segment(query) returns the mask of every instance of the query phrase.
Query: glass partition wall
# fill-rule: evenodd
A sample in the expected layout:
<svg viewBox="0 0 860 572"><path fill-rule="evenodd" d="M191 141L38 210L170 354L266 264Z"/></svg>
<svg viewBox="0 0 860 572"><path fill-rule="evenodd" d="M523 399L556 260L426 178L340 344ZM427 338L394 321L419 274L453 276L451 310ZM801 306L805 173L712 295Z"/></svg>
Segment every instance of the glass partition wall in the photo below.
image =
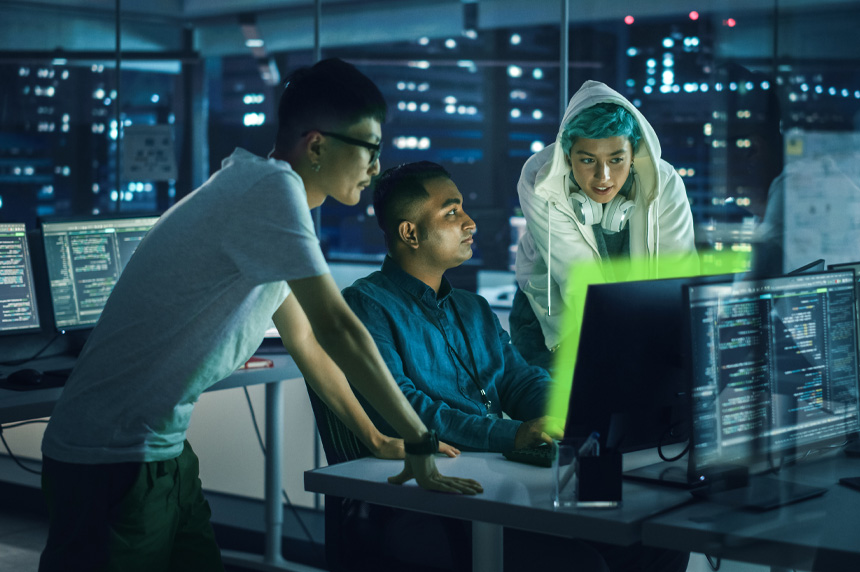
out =
<svg viewBox="0 0 860 572"><path fill-rule="evenodd" d="M554 141L559 126L561 79L566 77L568 98L588 78L605 82L637 105L658 132L664 156L684 180L696 224L697 243L703 251L747 251L772 230L798 248L777 254L787 266L803 256L842 263L851 253L823 234L852 224L859 162L852 152L860 122L860 46L852 37L860 18L860 7L850 2L750 2L744 10L695 12L696 5L681 2L645 4L641 13L590 7L568 0L569 24L563 35L562 3L507 2L381 2L365 9L358 2L321 2L321 56L350 60L378 83L390 104L390 116L383 130L382 169L419 158L439 162L451 172L477 225L475 256L464 271L510 271L523 224L515 186L525 159ZM104 36L88 47L86 35L58 48L56 39L43 40L43 48L20 53L7 43L0 54L0 219L32 222L41 215L75 215L137 210L161 212L204 180L237 145L264 155L270 150L276 126L277 99L285 77L294 69L314 62L312 2L297 13L293 3L265 2L257 13L210 15L148 16L121 26L135 31L119 52L136 56L121 62L118 76L109 19L104 20ZM385 251L368 190L356 208L328 202L320 209L320 237L329 260L378 263ZM173 176L154 179L117 176L118 120L131 137L135 126L167 126L176 167ZM246 47L240 22L258 22L268 50L264 56ZM146 45L139 27L158 26L169 39ZM454 10L456 24L435 25L432 11ZM561 74L561 37L567 38L567 72ZM799 188L810 189L813 200L800 200ZM140 139L121 144L140 152ZM79 17L64 7L66 19ZM101 50L96 60L86 50ZM151 59L139 53L151 48Z"/></svg>

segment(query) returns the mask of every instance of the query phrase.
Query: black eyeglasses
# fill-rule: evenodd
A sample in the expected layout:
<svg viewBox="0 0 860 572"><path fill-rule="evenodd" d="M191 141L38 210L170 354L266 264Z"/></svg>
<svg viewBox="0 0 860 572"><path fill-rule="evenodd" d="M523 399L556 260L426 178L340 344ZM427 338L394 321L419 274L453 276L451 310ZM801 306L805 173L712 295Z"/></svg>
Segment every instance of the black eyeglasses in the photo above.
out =
<svg viewBox="0 0 860 572"><path fill-rule="evenodd" d="M345 143L366 148L371 151L371 156L369 165L373 165L378 159L381 153L382 147L382 140L380 143L376 144L365 141L342 135L337 133L325 131L319 131L321 135L332 137Z"/></svg>

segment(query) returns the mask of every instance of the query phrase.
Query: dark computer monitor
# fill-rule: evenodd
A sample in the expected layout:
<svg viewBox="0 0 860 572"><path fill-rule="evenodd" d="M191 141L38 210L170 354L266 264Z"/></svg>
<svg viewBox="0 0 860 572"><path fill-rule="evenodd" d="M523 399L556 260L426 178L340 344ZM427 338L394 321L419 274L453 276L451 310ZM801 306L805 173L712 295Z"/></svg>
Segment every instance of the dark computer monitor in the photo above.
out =
<svg viewBox="0 0 860 572"><path fill-rule="evenodd" d="M850 439L860 430L860 402L858 398L858 350L855 317L855 280L853 270L796 275L721 284L688 285L684 287L690 337L691 411L692 443L689 464L689 481L705 480L705 476L728 466L743 466L753 475L777 466L782 458Z"/></svg>
<svg viewBox="0 0 860 572"><path fill-rule="evenodd" d="M686 395L688 384L685 375L682 339L683 319L682 286L693 281L726 281L735 275L724 275L622 282L592 285L588 287L564 435L567 441L577 442L586 438L593 431L600 433L602 447L627 452L687 441L688 436Z"/></svg>
<svg viewBox="0 0 860 572"><path fill-rule="evenodd" d="M68 330L92 328L96 323L112 290L126 264L145 235L159 218L154 216L132 216L121 218L98 218L67 220L43 221L41 226L55 323L58 330Z"/></svg>
<svg viewBox="0 0 860 572"><path fill-rule="evenodd" d="M797 274L808 273L821 272L825 270L825 259L818 259L802 266L792 270L786 273L788 275L793 275Z"/></svg>
<svg viewBox="0 0 860 572"><path fill-rule="evenodd" d="M0 334L26 333L40 330L40 325L32 267L27 238L25 223L0 223Z"/></svg>

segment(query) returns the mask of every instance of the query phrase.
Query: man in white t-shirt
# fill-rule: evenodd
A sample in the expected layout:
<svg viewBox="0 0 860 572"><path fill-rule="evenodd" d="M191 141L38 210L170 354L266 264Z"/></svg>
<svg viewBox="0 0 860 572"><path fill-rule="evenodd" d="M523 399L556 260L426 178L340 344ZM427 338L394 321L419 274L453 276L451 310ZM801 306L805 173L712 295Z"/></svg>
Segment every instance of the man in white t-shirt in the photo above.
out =
<svg viewBox="0 0 860 572"><path fill-rule="evenodd" d="M344 302L322 255L309 212L328 197L353 206L379 169L381 127L387 108L378 87L352 66L339 60L326 60L292 75L279 104L279 126L275 147L267 159L238 148L206 183L168 210L140 244L118 282L69 379L46 430L42 447L44 457L43 486L52 522L39 570L223 570L220 553L211 530L209 506L202 494L196 458L185 438L193 407L202 392L231 373L257 350L271 318L308 383L379 457L405 457L404 471L388 480L398 485L414 477L423 488L469 494L482 491L476 481L440 476L432 454L439 447L395 384L371 337ZM344 372L406 441L386 438L371 423L348 386Z"/></svg>

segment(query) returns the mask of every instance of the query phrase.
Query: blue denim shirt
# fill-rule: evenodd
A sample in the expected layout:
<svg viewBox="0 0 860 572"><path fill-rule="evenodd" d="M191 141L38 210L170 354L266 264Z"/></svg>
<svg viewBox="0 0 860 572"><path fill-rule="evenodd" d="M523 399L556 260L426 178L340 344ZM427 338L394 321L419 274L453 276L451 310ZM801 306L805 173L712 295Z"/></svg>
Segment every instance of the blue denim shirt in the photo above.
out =
<svg viewBox="0 0 860 572"><path fill-rule="evenodd" d="M392 258L386 257L381 270L357 281L342 291L345 299L370 332L397 383L424 423L439 434L440 439L464 450L493 451L499 452L513 448L516 433L522 422L543 416L552 381L544 369L527 364L510 342L509 336L484 298L468 291L456 289L444 278L438 295L426 284L402 270ZM371 418L381 431L392 436L397 434L367 403L363 402ZM486 399L481 395L479 384L486 392ZM511 419L500 418L503 410Z"/></svg>

